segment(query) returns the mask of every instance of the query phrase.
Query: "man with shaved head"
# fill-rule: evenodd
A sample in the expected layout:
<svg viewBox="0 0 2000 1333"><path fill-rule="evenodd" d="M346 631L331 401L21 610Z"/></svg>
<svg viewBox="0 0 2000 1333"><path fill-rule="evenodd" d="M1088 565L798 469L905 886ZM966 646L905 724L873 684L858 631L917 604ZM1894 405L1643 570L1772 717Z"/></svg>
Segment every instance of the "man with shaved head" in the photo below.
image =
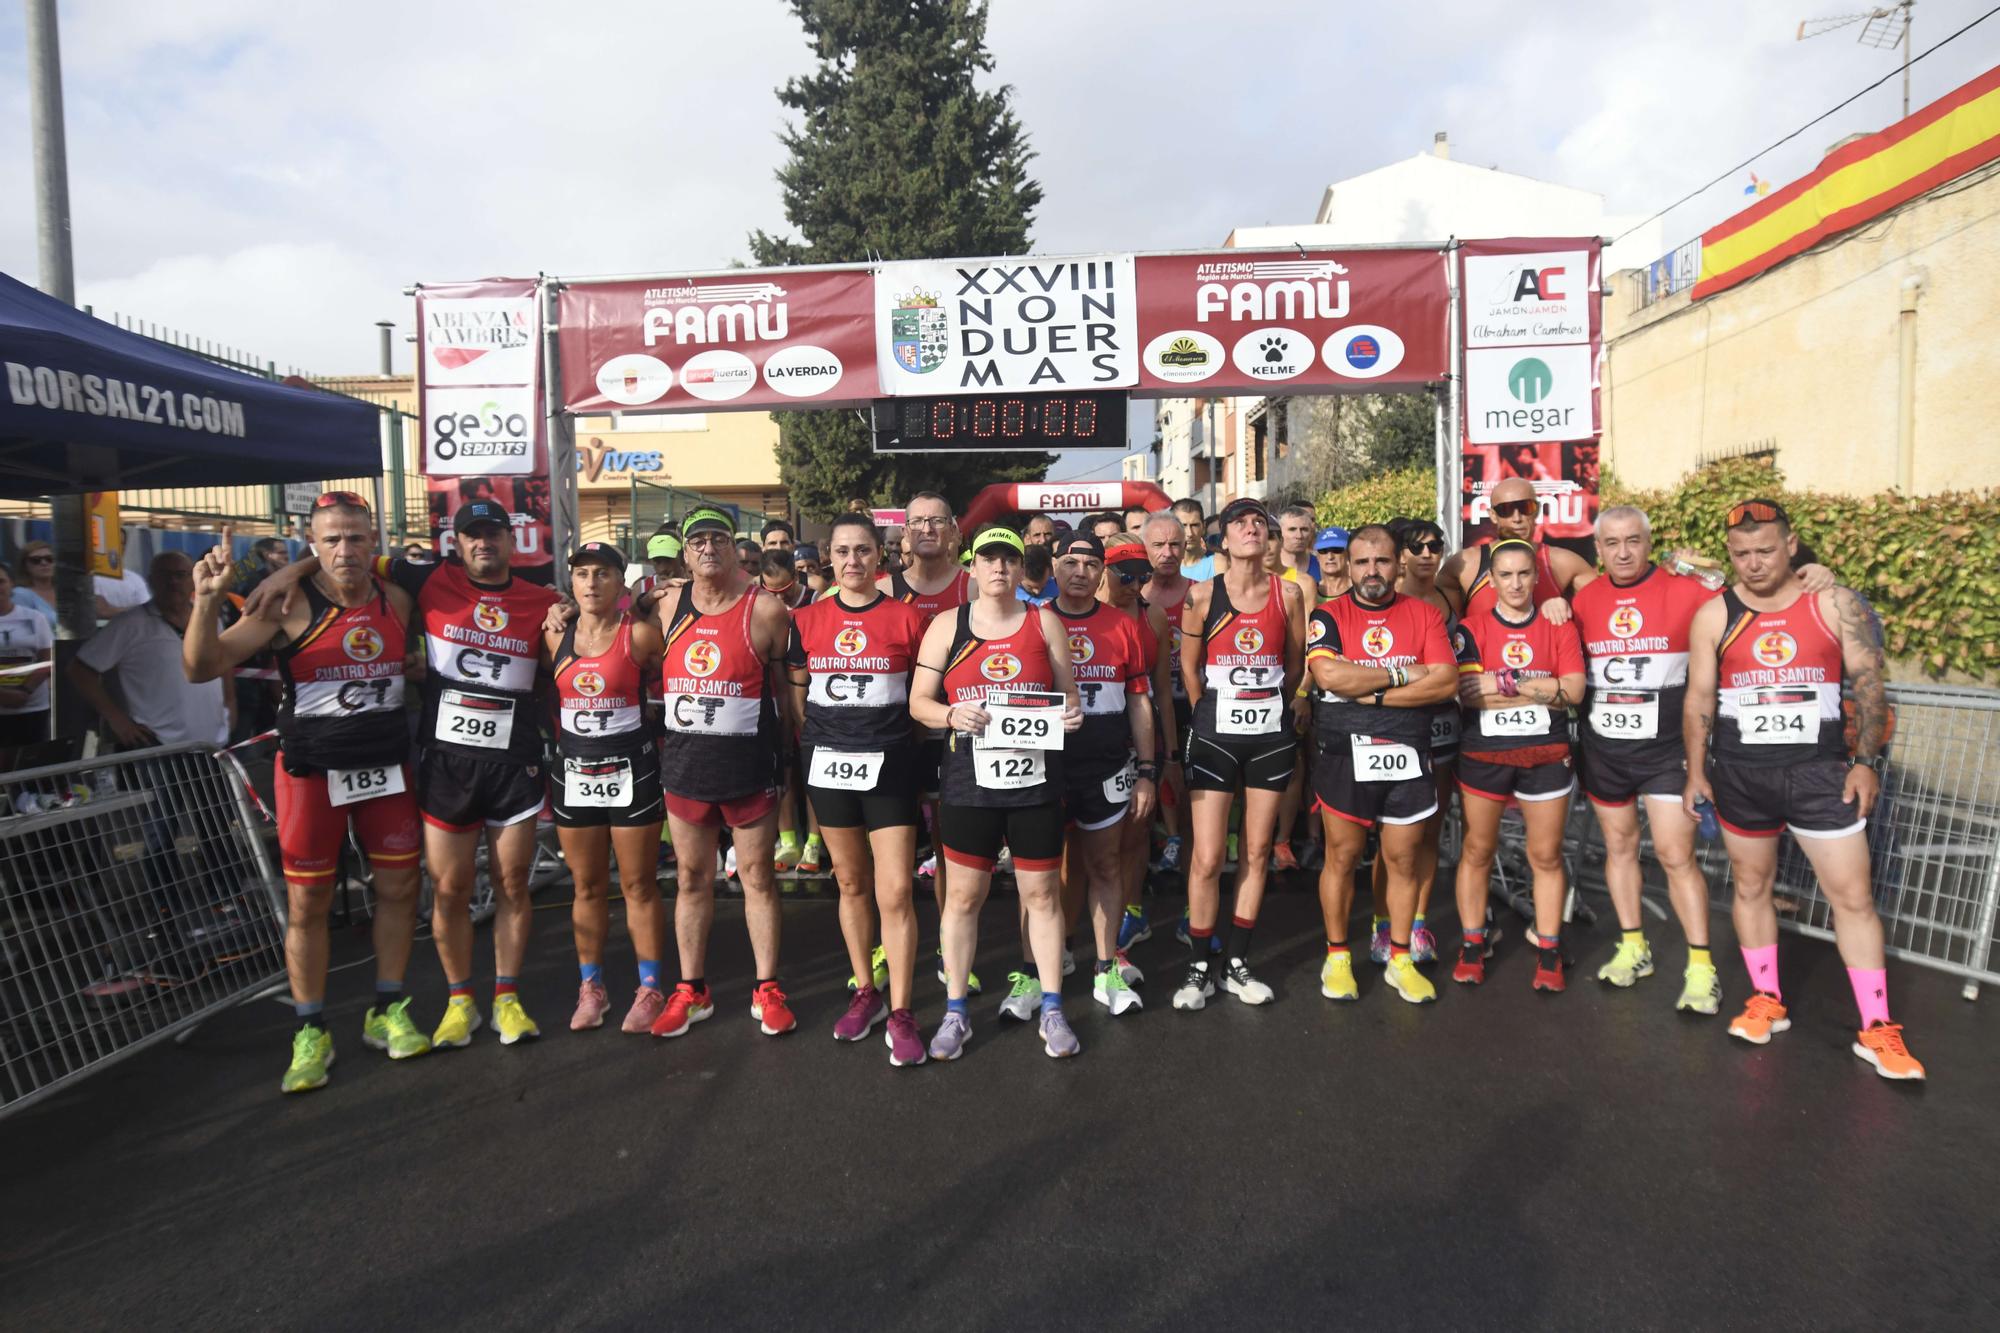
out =
<svg viewBox="0 0 2000 1333"><path fill-rule="evenodd" d="M1536 585L1533 600L1554 625L1566 623L1570 614L1567 599L1597 576L1589 563L1573 552L1535 541L1539 507L1533 484L1525 478L1508 478L1495 485L1489 497L1494 533L1492 541L1512 539L1528 541L1536 546ZM1438 582L1456 587L1464 596L1467 619L1491 613L1497 599L1489 575L1490 541L1453 554L1438 574Z"/></svg>

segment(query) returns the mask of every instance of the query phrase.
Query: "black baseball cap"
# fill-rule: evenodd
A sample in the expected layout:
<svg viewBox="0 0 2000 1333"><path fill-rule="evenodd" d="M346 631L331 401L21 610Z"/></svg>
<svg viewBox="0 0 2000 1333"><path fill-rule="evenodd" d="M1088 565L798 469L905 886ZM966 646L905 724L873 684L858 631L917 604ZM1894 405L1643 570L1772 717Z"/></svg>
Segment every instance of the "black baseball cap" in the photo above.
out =
<svg viewBox="0 0 2000 1333"><path fill-rule="evenodd" d="M622 573L627 565L622 552L616 547L602 541L589 541L580 545L571 553L568 563L572 566L588 562L600 563L611 566Z"/></svg>
<svg viewBox="0 0 2000 1333"><path fill-rule="evenodd" d="M816 564L820 562L820 555L815 545L810 543L804 543L797 546L792 553L792 558L795 563L803 561Z"/></svg>
<svg viewBox="0 0 2000 1333"><path fill-rule="evenodd" d="M1254 514L1264 520L1268 528L1270 524L1270 516L1263 503L1249 498L1240 498L1233 501L1223 509L1217 517L1220 529L1225 530L1236 519L1249 514Z"/></svg>
<svg viewBox="0 0 2000 1333"><path fill-rule="evenodd" d="M457 511L453 520L453 531L458 534L464 534L480 523L494 523L511 530L512 515L504 506L493 500L479 499L464 504Z"/></svg>
<svg viewBox="0 0 2000 1333"><path fill-rule="evenodd" d="M1083 555L1103 561L1105 554L1103 542L1093 534L1079 530L1062 536L1053 544L1052 555L1056 558L1071 555Z"/></svg>

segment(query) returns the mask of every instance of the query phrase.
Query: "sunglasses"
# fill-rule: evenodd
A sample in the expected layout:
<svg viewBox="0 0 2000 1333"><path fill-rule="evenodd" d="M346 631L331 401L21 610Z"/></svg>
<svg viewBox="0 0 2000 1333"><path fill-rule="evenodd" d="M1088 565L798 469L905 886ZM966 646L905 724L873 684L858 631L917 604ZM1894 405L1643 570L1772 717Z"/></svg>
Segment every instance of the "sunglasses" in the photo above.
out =
<svg viewBox="0 0 2000 1333"><path fill-rule="evenodd" d="M1154 576L1150 566L1135 571L1123 565L1115 565L1110 569L1124 587L1147 582Z"/></svg>
<svg viewBox="0 0 2000 1333"><path fill-rule="evenodd" d="M355 492L343 490L336 490L323 493L314 501L313 508L317 510L341 505L368 508L367 501Z"/></svg>
<svg viewBox="0 0 2000 1333"><path fill-rule="evenodd" d="M1406 551L1413 554L1442 554L1445 549L1445 543L1439 539L1412 541L1405 544Z"/></svg>
<svg viewBox="0 0 2000 1333"><path fill-rule="evenodd" d="M1776 506L1762 501L1750 501L1734 505L1728 513L1726 527L1733 528L1746 524L1761 524L1779 521L1781 515Z"/></svg>
<svg viewBox="0 0 2000 1333"><path fill-rule="evenodd" d="M1536 501L1518 500L1496 503L1491 506L1492 514L1513 517L1523 516L1535 512L1539 506Z"/></svg>
<svg viewBox="0 0 2000 1333"><path fill-rule="evenodd" d="M26 563L33 564L55 564L55 557L51 554L37 554L27 558Z"/></svg>

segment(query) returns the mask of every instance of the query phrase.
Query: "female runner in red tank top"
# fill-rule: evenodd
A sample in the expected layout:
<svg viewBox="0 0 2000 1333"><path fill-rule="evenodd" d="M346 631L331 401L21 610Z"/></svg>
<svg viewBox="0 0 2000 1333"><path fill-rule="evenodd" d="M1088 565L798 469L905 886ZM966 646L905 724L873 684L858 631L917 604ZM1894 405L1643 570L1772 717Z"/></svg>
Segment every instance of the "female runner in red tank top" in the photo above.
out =
<svg viewBox="0 0 2000 1333"><path fill-rule="evenodd" d="M977 599L933 621L922 642L911 691L911 712L918 724L947 730L939 833L947 892L941 932L948 982L948 1011L928 1050L933 1059L957 1059L971 1034L967 1002L969 968L977 948L978 914L987 895L998 850L1004 842L1012 849L1017 889L1027 908L1042 1001L1040 1029L1049 1056L1077 1054L1078 1043L1061 1010L1063 788L1061 748L1002 748L974 743L994 729L1045 729L1026 701L998 722L989 710L998 697L1022 691L1063 696L1057 740L1081 727L1083 713L1071 673L1066 636L1053 610L1029 607L1016 597L1026 549L1019 536L1006 528L988 527L974 538L972 576Z"/></svg>
<svg viewBox="0 0 2000 1333"><path fill-rule="evenodd" d="M1154 715L1156 767L1155 810L1161 808L1164 776L1169 758L1177 753L1178 737L1169 679L1175 675L1171 627L1166 611L1142 596L1154 573L1145 545L1135 533L1114 535L1106 544L1105 567L1099 598L1134 619L1144 653ZM1124 977L1133 986L1143 983L1143 975L1125 957L1128 949L1151 934L1142 906L1143 888L1150 868L1153 821L1150 814L1124 820L1120 854L1126 877L1123 915L1118 928L1118 958Z"/></svg>
<svg viewBox="0 0 2000 1333"><path fill-rule="evenodd" d="M609 926L608 890L611 853L617 854L621 891L638 964L638 991L620 1026L624 1033L645 1034L666 1005L660 977L663 923L657 877L663 806L657 748L645 707L645 683L656 677L664 653L660 630L646 621L617 609L623 594L624 557L615 547L587 541L570 556L571 589L578 615L561 633L543 633L543 665L552 671L557 692L559 764L552 774L552 801L562 850L574 881L572 921L581 980L571 1030L599 1028L610 1000L602 976L603 947Z"/></svg>

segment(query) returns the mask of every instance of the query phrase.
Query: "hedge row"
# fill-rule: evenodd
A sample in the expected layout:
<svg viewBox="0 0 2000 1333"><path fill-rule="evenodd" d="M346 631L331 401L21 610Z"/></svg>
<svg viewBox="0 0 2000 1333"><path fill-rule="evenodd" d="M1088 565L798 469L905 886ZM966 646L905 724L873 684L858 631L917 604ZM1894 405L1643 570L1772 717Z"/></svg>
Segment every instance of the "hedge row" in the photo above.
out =
<svg viewBox="0 0 2000 1333"><path fill-rule="evenodd" d="M1724 521L1730 504L1758 495L1780 501L1792 517L1801 540L1846 584L1866 596L1883 622L1887 652L1937 678L1952 673L1980 680L2000 678L2000 492L1956 492L1914 497L1893 492L1860 498L1789 489L1774 463L1747 459L1718 463L1691 473L1673 488L1646 491L1625 486L1607 474L1603 484L1603 504L1634 504L1649 513L1657 550L1686 546L1726 564ZM1325 496L1316 505L1321 522L1353 527L1402 515L1427 515L1435 510L1435 477L1428 468L1384 473Z"/></svg>

